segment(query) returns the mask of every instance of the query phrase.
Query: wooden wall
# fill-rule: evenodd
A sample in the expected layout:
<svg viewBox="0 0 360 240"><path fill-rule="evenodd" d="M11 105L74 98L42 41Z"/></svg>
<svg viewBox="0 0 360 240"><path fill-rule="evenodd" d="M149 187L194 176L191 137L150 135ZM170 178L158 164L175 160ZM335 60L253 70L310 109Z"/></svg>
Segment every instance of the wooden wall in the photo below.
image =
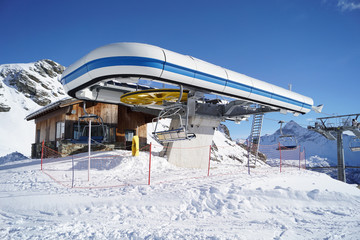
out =
<svg viewBox="0 0 360 240"><path fill-rule="evenodd" d="M104 123L113 124L117 124L118 120L117 118L118 116L118 106L113 104L98 103L92 102L87 102L86 105L86 112L89 114L95 114L103 118ZM78 104L74 105L72 107L71 113L66 115L66 120L69 120L78 121L78 118L84 115L85 115L83 108L83 103Z"/></svg>
<svg viewBox="0 0 360 240"><path fill-rule="evenodd" d="M40 129L40 142L44 141L47 142L51 141L55 141L56 133L56 122L64 122L65 118L64 110L63 109L59 109L51 114L51 116L43 116L37 119L36 120L36 126L35 135L38 129L39 131ZM35 142L36 140L36 135L35 137Z"/></svg>
<svg viewBox="0 0 360 240"><path fill-rule="evenodd" d="M146 123L148 123L152 121L152 120L155 116L138 112L135 112L131 110L131 109L124 106L119 105L118 112L118 125L116 135L116 141L120 143L125 145L125 130L134 130L139 137L140 141L140 143L145 144L146 144L147 134L147 128Z"/></svg>
<svg viewBox="0 0 360 240"><path fill-rule="evenodd" d="M107 104L103 103L87 102L86 105L86 112L89 114L95 114L102 117L105 124L117 127L116 132L116 142L120 143L120 145L125 145L125 130L134 130L140 138L140 143L146 144L147 132L146 124L152 121L155 116L133 111L129 108L121 105ZM55 141L56 127L56 122L65 122L65 139L73 139L73 125L78 122L78 118L84 115L83 107L83 103L79 103L74 105L61 108L53 112L43 115L35 120L36 126L35 132L40 129L40 142L44 141Z"/></svg>
<svg viewBox="0 0 360 240"><path fill-rule="evenodd" d="M103 118L104 124L107 124L111 126L116 126L118 122L118 106L113 104L98 103L92 102L88 102L86 103L86 107L85 109L88 114L95 114ZM81 104L77 104L73 105L71 111L66 115L65 130L65 139L71 139L74 137L73 134L73 128L74 124L77 124L78 120L78 118L85 115L83 108L83 103L79 103Z"/></svg>

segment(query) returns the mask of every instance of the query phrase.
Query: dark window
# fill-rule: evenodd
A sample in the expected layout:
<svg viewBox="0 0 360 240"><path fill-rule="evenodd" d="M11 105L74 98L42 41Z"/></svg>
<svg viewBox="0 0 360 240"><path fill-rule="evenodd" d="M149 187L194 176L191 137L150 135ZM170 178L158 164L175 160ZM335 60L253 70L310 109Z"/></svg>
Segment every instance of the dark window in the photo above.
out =
<svg viewBox="0 0 360 240"><path fill-rule="evenodd" d="M37 129L36 132L36 136L35 143L39 144L40 142L40 129Z"/></svg>
<svg viewBox="0 0 360 240"><path fill-rule="evenodd" d="M106 135L106 142L115 142L116 140L116 127L111 127L105 124L103 126L101 125L92 125L91 130L91 136L94 137L104 137L104 139ZM74 139L78 139L83 136L84 138L84 136L88 137L89 135L89 125L82 122L79 126L77 123L74 123L73 128L73 133Z"/></svg>

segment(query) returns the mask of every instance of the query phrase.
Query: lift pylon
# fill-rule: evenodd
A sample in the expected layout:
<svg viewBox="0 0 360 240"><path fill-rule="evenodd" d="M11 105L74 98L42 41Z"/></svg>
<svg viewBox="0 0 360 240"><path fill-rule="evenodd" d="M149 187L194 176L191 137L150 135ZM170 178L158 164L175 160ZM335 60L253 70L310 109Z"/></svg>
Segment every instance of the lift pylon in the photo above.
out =
<svg viewBox="0 0 360 240"><path fill-rule="evenodd" d="M345 167L344 153L343 142L343 138L342 134L346 131L350 131L355 134L356 138L360 138L360 124L356 121L360 115L360 113L354 114L334 116L330 117L318 118L314 126L308 126L309 130L315 131L321 134L325 137L330 140L337 140L337 147L338 169L338 180L346 182Z"/></svg>

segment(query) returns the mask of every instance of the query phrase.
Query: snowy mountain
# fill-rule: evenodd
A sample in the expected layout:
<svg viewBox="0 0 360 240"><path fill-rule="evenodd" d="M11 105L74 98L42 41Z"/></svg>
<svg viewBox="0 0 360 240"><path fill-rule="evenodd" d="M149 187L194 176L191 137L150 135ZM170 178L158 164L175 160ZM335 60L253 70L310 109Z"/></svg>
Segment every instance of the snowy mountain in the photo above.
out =
<svg viewBox="0 0 360 240"><path fill-rule="evenodd" d="M307 167L322 167L337 166L337 149L336 140L332 141L327 139L320 134L302 127L292 120L283 127L283 134L292 135L296 136L298 143L301 147L305 147L306 151L306 155ZM360 153L350 151L349 146L349 142L353 136L345 135L344 133L343 140L345 163L346 166L360 166ZM346 178L348 183L355 183L360 184L360 169L348 168L346 170ZM277 144L280 134L280 130L277 130L276 132L270 135L261 136L260 145L268 145ZM315 171L321 171L337 179L337 169L315 169Z"/></svg>
<svg viewBox="0 0 360 240"><path fill-rule="evenodd" d="M18 152L14 152L9 154L8 154L2 157L0 157L0 164L4 164L10 162L14 162L23 160L28 159L27 157L22 154Z"/></svg>
<svg viewBox="0 0 360 240"><path fill-rule="evenodd" d="M308 158L317 156L324 159L332 166L337 166L337 150L336 141L329 140L324 137L320 134L303 127L298 124L294 121L290 121L284 126L282 130L284 135L294 135L301 147L305 147L307 159ZM346 165L356 166L360 166L360 154L356 152L351 152L349 148L349 143L351 136L344 134L344 149ZM276 132L270 135L266 135L262 136L260 141L261 145L270 145L278 143L278 139L280 135L280 128Z"/></svg>
<svg viewBox="0 0 360 240"><path fill-rule="evenodd" d="M63 98L67 96L62 86L58 80L58 78L64 70L63 66L51 60L41 60L33 63L17 64L8 64L0 65L0 129L2 134L0 140L0 156L13 152L18 151L25 155L30 156L30 145L34 140L35 131L33 122L26 122L25 116L39 108L53 102Z"/></svg>

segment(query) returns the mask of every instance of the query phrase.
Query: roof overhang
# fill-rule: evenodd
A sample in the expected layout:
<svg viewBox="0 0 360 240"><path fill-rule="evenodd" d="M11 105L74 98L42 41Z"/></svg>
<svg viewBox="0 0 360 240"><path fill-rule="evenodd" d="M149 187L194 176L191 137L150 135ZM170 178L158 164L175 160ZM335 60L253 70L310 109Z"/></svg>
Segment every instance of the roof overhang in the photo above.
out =
<svg viewBox="0 0 360 240"><path fill-rule="evenodd" d="M63 108L77 104L83 102L83 100L81 100L73 98L66 98L50 104L39 109L28 115L27 115L25 119L28 121L36 119L50 113L62 108Z"/></svg>

